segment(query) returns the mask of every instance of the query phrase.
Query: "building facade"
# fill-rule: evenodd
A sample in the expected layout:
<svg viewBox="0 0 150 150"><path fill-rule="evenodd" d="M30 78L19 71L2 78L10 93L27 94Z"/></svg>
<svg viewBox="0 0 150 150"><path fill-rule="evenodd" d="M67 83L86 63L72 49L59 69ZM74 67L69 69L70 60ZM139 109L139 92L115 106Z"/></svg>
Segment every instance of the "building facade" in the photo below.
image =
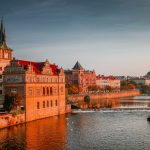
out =
<svg viewBox="0 0 150 150"><path fill-rule="evenodd" d="M56 115L63 114L65 113L65 79L64 70L53 64L50 64L48 60L44 62L34 62L22 60L19 60L13 59L8 66L5 67L4 72L4 86L5 94L14 93L20 94L19 95L23 98L22 105L25 107L26 121L30 121L38 119Z"/></svg>
<svg viewBox="0 0 150 150"><path fill-rule="evenodd" d="M109 86L114 89L120 89L120 80L113 76L105 76L101 75L103 76L100 75L96 77L96 83L99 87L100 85L100 88L104 89L108 86Z"/></svg>
<svg viewBox="0 0 150 150"><path fill-rule="evenodd" d="M88 91L88 87L94 85L96 85L96 74L94 70L92 71L86 70L82 67L78 61L77 61L73 68L71 69L73 70L65 70L66 83L72 85L77 85L81 90L82 88L82 92L86 92Z"/></svg>
<svg viewBox="0 0 150 150"><path fill-rule="evenodd" d="M138 84L146 85L150 86L150 79L149 78L141 77L139 78L133 78L129 80L136 82L134 83Z"/></svg>
<svg viewBox="0 0 150 150"><path fill-rule="evenodd" d="M3 107L4 97L3 82L3 73L4 69L9 63L12 59L12 50L9 48L8 47L6 43L6 38L5 29L3 25L3 21L1 21L0 32L0 108Z"/></svg>

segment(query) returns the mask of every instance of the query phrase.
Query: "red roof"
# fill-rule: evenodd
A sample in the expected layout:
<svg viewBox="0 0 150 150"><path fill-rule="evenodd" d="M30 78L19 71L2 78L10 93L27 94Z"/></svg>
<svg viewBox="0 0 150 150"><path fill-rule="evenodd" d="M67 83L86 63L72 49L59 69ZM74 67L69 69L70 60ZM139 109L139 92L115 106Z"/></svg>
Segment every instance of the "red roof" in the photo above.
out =
<svg viewBox="0 0 150 150"><path fill-rule="evenodd" d="M99 79L108 80L116 80L116 77L112 76L98 76L95 78Z"/></svg>
<svg viewBox="0 0 150 150"><path fill-rule="evenodd" d="M27 67L28 65L32 65L33 69L36 74L40 74L42 70L42 69L44 66L45 62L35 62L22 60L18 60L19 64L22 66ZM54 75L57 75L57 72L58 66L57 66L53 64L49 64L51 68Z"/></svg>

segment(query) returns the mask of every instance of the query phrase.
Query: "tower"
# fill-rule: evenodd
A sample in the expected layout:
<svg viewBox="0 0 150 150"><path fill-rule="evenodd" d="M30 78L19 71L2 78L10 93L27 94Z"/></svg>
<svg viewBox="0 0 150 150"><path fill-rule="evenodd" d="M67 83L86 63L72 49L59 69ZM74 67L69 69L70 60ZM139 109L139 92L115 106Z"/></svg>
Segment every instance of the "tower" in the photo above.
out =
<svg viewBox="0 0 150 150"><path fill-rule="evenodd" d="M6 37L5 28L3 24L3 19L1 20L0 31L0 107L1 109L4 99L3 84L3 73L4 69L9 63L12 59L12 49L8 48L6 41Z"/></svg>

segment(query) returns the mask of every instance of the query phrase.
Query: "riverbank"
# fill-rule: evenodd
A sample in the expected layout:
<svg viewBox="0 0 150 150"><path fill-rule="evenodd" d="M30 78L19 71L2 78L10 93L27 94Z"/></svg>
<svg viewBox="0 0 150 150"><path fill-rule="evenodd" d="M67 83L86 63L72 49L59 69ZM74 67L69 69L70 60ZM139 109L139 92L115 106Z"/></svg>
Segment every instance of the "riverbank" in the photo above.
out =
<svg viewBox="0 0 150 150"><path fill-rule="evenodd" d="M78 94L70 95L68 96L68 100L72 102L84 102L85 96L89 96L90 100L96 100L107 99L122 98L128 97L139 96L141 95L139 90L132 90L128 91L121 91L105 93L95 93L89 94L91 93L80 94L76 95Z"/></svg>
<svg viewBox="0 0 150 150"><path fill-rule="evenodd" d="M23 113L17 114L15 115L10 113L6 114L0 114L0 129L16 125L21 124L29 121L26 120L26 114L25 112ZM70 104L66 104L65 107L65 113L70 113L71 111L71 106ZM48 117L49 117L55 116L59 116L57 115L52 115L50 113ZM47 118L47 117L46 117L44 117L40 119ZM37 120L39 119L34 119Z"/></svg>

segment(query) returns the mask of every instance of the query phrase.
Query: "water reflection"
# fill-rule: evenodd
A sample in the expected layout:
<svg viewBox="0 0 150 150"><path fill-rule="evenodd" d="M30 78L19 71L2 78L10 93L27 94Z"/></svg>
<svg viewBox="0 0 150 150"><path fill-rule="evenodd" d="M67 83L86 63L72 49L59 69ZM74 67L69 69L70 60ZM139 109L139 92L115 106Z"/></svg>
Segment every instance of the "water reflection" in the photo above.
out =
<svg viewBox="0 0 150 150"><path fill-rule="evenodd" d="M150 107L150 97L144 98L144 100L142 96L141 98L139 97L135 98L131 98L119 99L111 99L91 100L89 106L91 108L146 108ZM79 106L82 108L86 108L85 106L88 104L84 102L79 102Z"/></svg>
<svg viewBox="0 0 150 150"><path fill-rule="evenodd" d="M60 116L57 116L31 122L26 124L26 147L28 150L33 149L39 149L44 150L48 149L57 150L62 149L66 149L66 120L64 115Z"/></svg>
<svg viewBox="0 0 150 150"><path fill-rule="evenodd" d="M14 126L9 128L1 129L0 132L0 149L9 150L17 150L19 149L24 150L25 148L25 124L21 124L23 125Z"/></svg>
<svg viewBox="0 0 150 150"><path fill-rule="evenodd" d="M14 126L9 128L3 129L0 130L0 149L13 150L25 150L23 149L32 150L36 149L40 150L44 150L48 149L57 150L61 149L61 150L65 149L66 150L67 148L66 144L67 142L66 134L67 130L66 129L67 125L66 123L66 119L64 115L60 115L62 116L56 116L39 120L27 123L22 125Z"/></svg>

